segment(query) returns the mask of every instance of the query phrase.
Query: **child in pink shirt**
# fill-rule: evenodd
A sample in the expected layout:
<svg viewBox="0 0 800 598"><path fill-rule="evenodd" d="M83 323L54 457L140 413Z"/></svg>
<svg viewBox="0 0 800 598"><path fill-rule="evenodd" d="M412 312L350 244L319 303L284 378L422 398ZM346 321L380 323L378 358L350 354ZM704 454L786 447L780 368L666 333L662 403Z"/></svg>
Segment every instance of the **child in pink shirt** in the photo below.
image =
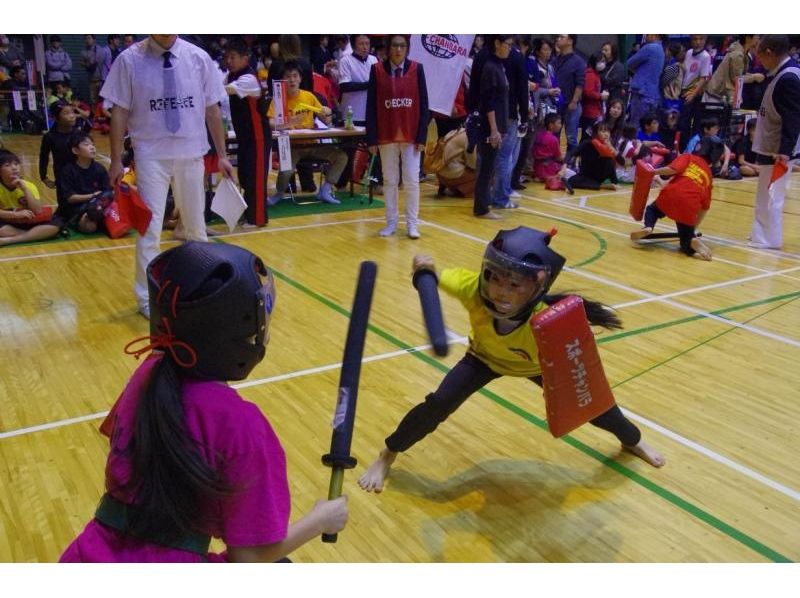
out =
<svg viewBox="0 0 800 598"><path fill-rule="evenodd" d="M348 515L346 497L318 502L308 515L289 525L290 503L285 456L280 441L258 407L242 399L225 381L244 379L264 357L275 296L273 276L257 256L241 248L225 244L190 242L160 254L147 268L152 332L149 345L130 354L137 355L155 349L133 375L101 427L111 444L106 466L106 491L93 519L63 553L61 562L275 562L321 533L335 533L344 528ZM208 553L210 537L221 538L228 550L222 554Z"/></svg>
<svg viewBox="0 0 800 598"><path fill-rule="evenodd" d="M562 118L556 113L551 113L545 117L543 129L537 131L532 148L534 177L538 180L544 182L554 177L564 178L576 174L568 169L564 163L560 145L559 137L562 126Z"/></svg>

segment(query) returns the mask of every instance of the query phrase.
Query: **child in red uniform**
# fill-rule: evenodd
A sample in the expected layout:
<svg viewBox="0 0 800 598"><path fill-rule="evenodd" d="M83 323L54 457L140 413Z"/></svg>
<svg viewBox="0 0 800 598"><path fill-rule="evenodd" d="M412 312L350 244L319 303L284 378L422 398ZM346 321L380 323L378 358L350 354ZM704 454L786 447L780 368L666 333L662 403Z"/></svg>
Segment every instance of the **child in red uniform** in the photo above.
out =
<svg viewBox="0 0 800 598"><path fill-rule="evenodd" d="M722 158L724 147L718 137L705 137L701 142L693 154L682 154L667 166L655 170L654 175L674 175L660 192L657 199L647 207L644 217L644 225L641 230L632 232L630 236L633 241L638 241L651 234L658 219L667 216L676 222L681 250L688 255L710 261L712 256L711 251L695 234L695 229L702 221L710 207L713 180L711 166Z"/></svg>

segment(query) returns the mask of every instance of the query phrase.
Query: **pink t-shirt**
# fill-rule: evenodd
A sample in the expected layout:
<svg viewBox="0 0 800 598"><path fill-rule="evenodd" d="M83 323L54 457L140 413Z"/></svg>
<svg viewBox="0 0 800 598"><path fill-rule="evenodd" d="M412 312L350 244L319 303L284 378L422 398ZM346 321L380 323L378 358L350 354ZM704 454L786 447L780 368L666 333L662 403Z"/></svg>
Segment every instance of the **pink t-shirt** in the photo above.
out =
<svg viewBox="0 0 800 598"><path fill-rule="evenodd" d="M199 442L206 461L221 469L224 477L235 490L233 495L207 504L208 524L203 524L208 535L221 539L229 546L255 546L279 542L286 537L290 512L290 497L286 472L286 458L280 442L267 420L254 404L244 401L235 390L220 382L188 379L183 382L184 407L187 427L192 438ZM204 557L193 552L164 547L123 535L93 519L62 555L61 562L200 562ZM132 473L131 463L125 450L132 440L138 402L150 377L150 373L159 358L149 357L136 371L101 428L104 432L113 426L112 444L106 466L106 487L114 497L126 503L133 503L133 497L117 489L128 481ZM207 560L225 562L224 555L210 553Z"/></svg>
<svg viewBox="0 0 800 598"><path fill-rule="evenodd" d="M554 134L544 129L540 129L537 133L535 137L532 151L534 172L535 177L542 180L557 175L561 168L562 164L562 158L559 140Z"/></svg>

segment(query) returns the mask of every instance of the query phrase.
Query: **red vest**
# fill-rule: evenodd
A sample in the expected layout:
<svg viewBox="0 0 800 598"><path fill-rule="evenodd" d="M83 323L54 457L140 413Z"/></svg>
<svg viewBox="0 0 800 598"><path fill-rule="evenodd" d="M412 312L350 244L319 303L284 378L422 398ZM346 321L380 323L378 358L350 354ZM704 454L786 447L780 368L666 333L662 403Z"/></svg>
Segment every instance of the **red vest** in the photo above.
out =
<svg viewBox="0 0 800 598"><path fill-rule="evenodd" d="M382 63L378 63L373 66L376 72L377 108L377 139L379 145L391 143L415 143L420 118L419 97L419 88L416 62L411 61L408 69L400 78L387 73Z"/></svg>

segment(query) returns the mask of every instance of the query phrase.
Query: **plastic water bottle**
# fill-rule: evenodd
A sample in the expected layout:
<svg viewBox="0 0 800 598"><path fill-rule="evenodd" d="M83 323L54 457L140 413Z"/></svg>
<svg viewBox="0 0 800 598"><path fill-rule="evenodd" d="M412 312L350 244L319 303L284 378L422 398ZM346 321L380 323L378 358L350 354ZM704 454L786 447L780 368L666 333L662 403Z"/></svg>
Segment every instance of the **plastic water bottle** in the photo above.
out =
<svg viewBox="0 0 800 598"><path fill-rule="evenodd" d="M344 125L345 129L350 130L354 129L353 115L353 111L352 106L348 106L345 116Z"/></svg>

